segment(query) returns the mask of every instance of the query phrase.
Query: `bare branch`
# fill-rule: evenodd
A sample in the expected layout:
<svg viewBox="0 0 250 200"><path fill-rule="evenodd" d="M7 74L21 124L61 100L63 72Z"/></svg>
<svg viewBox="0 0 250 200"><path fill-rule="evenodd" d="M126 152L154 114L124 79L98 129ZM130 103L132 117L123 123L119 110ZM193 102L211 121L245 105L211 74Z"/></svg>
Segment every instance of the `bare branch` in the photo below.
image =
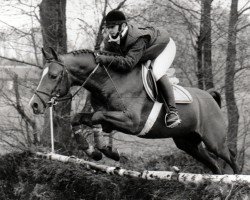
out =
<svg viewBox="0 0 250 200"><path fill-rule="evenodd" d="M103 16L101 23L102 25L102 21L103 22L106 15L107 6L108 4L108 0L105 0L104 4L104 8L102 14L102 18Z"/></svg>
<svg viewBox="0 0 250 200"><path fill-rule="evenodd" d="M28 65L38 67L40 69L41 69L43 68L39 65L33 63L25 62L27 61L18 60L14 58L10 58L6 57L0 55L0 58L15 62L16 62Z"/></svg>
<svg viewBox="0 0 250 200"><path fill-rule="evenodd" d="M25 112L22 105L21 106L19 90L18 85L19 87L18 82L18 76L16 75L15 74L13 78L14 82L14 84L15 98L16 96L14 106L17 111L25 121L29 123L33 128L34 129L36 125L35 124L35 123Z"/></svg>
<svg viewBox="0 0 250 200"><path fill-rule="evenodd" d="M27 33L11 25L10 25L7 23L1 20L0 21L0 22L12 28L12 29L25 35L27 35Z"/></svg>
<svg viewBox="0 0 250 200"><path fill-rule="evenodd" d="M126 2L128 0L122 0L124 1L120 2L116 8L118 11L122 6L123 8L123 6Z"/></svg>
<svg viewBox="0 0 250 200"><path fill-rule="evenodd" d="M86 26L92 30L95 35L96 33L96 32L93 26L90 25L85 21L79 18L76 18L85 24L85 26Z"/></svg>
<svg viewBox="0 0 250 200"><path fill-rule="evenodd" d="M248 66L244 66L237 69L235 69L235 73L233 74L236 74L241 71L244 70L250 70L250 65L246 65Z"/></svg>
<svg viewBox="0 0 250 200"><path fill-rule="evenodd" d="M169 2L170 2L175 6L178 8L181 8L179 9L184 10L191 14L191 16L195 17L196 19L196 15L195 14L201 15L200 14L200 12L196 11L195 10L184 7L178 4L172 0L169 0ZM160 5L159 2L158 4Z"/></svg>
<svg viewBox="0 0 250 200"><path fill-rule="evenodd" d="M248 2L250 1L246 2L244 6L242 6L242 7L238 12L238 17L248 10L250 9L250 6L246 6L250 3Z"/></svg>
<svg viewBox="0 0 250 200"><path fill-rule="evenodd" d="M250 26L250 22L249 24L247 24L237 29L236 31L239 32L246 28Z"/></svg>

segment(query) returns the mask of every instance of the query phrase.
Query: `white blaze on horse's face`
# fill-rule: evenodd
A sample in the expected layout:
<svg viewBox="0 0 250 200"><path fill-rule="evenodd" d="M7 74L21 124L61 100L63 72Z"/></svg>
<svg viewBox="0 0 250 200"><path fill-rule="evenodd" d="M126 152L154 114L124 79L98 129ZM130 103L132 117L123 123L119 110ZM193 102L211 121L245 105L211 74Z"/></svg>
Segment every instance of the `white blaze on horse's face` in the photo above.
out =
<svg viewBox="0 0 250 200"><path fill-rule="evenodd" d="M38 108L39 110L39 111L44 109L39 109L39 105L38 107L39 104L37 103L38 101L36 94L34 94L30 100L29 103L29 107L30 105L33 109L34 111L34 106ZM36 91L38 90L44 78L48 73L49 69L50 68L46 67L45 68L43 71L42 76L36 89ZM40 112L43 113L43 112L44 111Z"/></svg>
<svg viewBox="0 0 250 200"><path fill-rule="evenodd" d="M42 76L36 89L36 91L39 87L42 81L44 76L47 74L49 69L48 68L47 66L43 71ZM30 100L29 103L30 107L31 105L31 104L34 98L35 94L34 94Z"/></svg>
<svg viewBox="0 0 250 200"><path fill-rule="evenodd" d="M40 114L44 113L46 106L47 108L47 103L52 99L50 98L60 95L64 96L67 91L65 86L64 88L64 84L60 84L65 80L62 80L63 78L64 67L56 61L48 62L45 65L45 69L44 69L39 83L35 93L30 101L30 105L32 108L34 113L36 114Z"/></svg>
<svg viewBox="0 0 250 200"><path fill-rule="evenodd" d="M44 77L48 74L49 68L50 67L46 67L43 71L42 76L37 87L37 90L39 88L41 84Z"/></svg>

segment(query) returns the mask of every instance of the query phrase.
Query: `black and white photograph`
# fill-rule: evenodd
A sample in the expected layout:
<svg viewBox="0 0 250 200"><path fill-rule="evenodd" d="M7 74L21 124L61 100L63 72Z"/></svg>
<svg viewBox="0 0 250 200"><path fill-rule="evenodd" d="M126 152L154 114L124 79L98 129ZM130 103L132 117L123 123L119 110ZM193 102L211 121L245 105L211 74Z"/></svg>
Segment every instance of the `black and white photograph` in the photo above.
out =
<svg viewBox="0 0 250 200"><path fill-rule="evenodd" d="M0 200L250 200L250 0L0 0Z"/></svg>

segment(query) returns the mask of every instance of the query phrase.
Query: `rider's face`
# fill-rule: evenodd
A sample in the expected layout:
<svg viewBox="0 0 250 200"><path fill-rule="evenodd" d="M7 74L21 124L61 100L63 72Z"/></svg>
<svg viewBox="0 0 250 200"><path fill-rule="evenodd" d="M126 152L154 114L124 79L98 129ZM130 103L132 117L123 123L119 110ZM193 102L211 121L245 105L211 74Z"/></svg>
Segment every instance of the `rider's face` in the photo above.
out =
<svg viewBox="0 0 250 200"><path fill-rule="evenodd" d="M115 36L116 36L119 31L119 25L113 25L115 26L111 26L107 27L107 31L109 35L114 37Z"/></svg>

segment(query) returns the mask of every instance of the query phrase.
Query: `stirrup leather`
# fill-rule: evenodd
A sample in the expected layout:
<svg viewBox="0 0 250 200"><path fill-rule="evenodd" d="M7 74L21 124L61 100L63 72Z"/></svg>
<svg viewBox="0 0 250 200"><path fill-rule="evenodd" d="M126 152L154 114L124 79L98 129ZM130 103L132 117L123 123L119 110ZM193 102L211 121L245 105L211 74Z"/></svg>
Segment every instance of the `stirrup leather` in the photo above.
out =
<svg viewBox="0 0 250 200"><path fill-rule="evenodd" d="M181 120L178 114L176 113L178 112L171 111L165 115L165 124L167 128L173 128L177 126L181 123ZM178 118L175 122L169 125L167 125L167 121L168 117L170 114L175 114Z"/></svg>

